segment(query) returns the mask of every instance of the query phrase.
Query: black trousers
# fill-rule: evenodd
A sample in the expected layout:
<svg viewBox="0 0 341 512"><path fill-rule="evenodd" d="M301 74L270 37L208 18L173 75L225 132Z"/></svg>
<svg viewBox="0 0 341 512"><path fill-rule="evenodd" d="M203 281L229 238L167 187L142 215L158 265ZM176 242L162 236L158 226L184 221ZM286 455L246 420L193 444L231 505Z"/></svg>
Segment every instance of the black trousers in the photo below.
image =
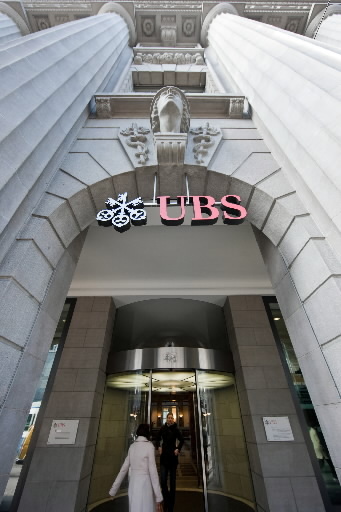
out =
<svg viewBox="0 0 341 512"><path fill-rule="evenodd" d="M161 486L165 507L168 512L173 512L174 510L175 499L176 483L176 472L178 461L176 456L173 458L162 458L161 456L160 465ZM168 486L168 474L169 476L169 489Z"/></svg>

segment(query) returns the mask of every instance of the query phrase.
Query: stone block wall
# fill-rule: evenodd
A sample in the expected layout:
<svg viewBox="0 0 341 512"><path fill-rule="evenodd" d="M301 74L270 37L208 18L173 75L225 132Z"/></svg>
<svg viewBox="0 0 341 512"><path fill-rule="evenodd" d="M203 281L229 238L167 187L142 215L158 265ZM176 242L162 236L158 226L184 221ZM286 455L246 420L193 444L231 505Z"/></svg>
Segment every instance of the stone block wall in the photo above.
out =
<svg viewBox="0 0 341 512"><path fill-rule="evenodd" d="M115 307L110 297L81 297L77 301L60 361L29 470L18 510L22 512L32 511L39 512L56 512L62 510L66 512L81 512L85 511L92 468L105 384L105 369L111 340L115 311ZM75 445L47 445L52 420L75 419L80 420Z"/></svg>
<svg viewBox="0 0 341 512"><path fill-rule="evenodd" d="M234 296L227 299L224 310L235 364L237 386L250 463L251 470L258 512L324 512L325 509L291 395L283 368L262 299L258 296ZM267 441L262 419L265 416L288 416L293 431L294 441L271 442Z"/></svg>

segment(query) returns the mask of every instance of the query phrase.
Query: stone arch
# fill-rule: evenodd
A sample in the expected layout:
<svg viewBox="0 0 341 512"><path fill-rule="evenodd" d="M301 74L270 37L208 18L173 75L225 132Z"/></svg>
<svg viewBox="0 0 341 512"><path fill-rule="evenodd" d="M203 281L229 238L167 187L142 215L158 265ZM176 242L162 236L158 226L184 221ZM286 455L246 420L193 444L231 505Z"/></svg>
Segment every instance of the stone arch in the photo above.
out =
<svg viewBox="0 0 341 512"><path fill-rule="evenodd" d="M201 32L201 36L200 40L203 47L208 47L208 33L209 27L215 17L221 14L226 13L232 14L238 16L239 14L236 8L232 4L226 3L220 3L212 8L207 15L203 22Z"/></svg>
<svg viewBox="0 0 341 512"><path fill-rule="evenodd" d="M24 20L14 9L3 2L0 2L0 13L1 13L9 17L17 26L20 31L21 35L24 36L30 34L30 31L25 21Z"/></svg>
<svg viewBox="0 0 341 512"><path fill-rule="evenodd" d="M24 341L22 355L16 366L25 365L25 356L39 351L43 354L48 348L84 241L87 228L95 218L96 209L102 209L104 199L125 190L134 197L140 193L137 171L133 170L117 174L109 173L89 156L79 153L68 155L28 223L17 238L8 260L3 268L3 274L8 280L8 288L1 301L9 316L9 328L14 315L10 312L14 304L20 309L22 318L16 320L15 328ZM320 346L319 318L316 309L321 302L321 295L311 301L315 293L321 291L321 282L315 277L323 272L322 280L331 283L338 268L330 250L284 175L270 153L252 153L228 175L220 171L218 159L207 173L201 189L197 187L195 193L199 195L236 194L240 195L249 212L249 220L256 230L256 235L295 348L304 356L307 351L313 354L315 364L324 380L324 387L331 403L339 393L331 365ZM304 363L308 387L316 390L315 375ZM321 416L327 439L333 423L330 411L329 415ZM14 375L3 397L10 400L12 388L19 386ZM332 458L338 458L338 445L330 442ZM312 393L312 399L318 407L323 404L317 396ZM142 172L148 180L153 178L146 167ZM36 375L40 374L41 369L38 364L35 368ZM23 396L29 406L30 394ZM327 291L322 290L322 300L325 300ZM306 275L313 269L309 280ZM341 302L340 290L337 301ZM260 165L259 158L264 162Z"/></svg>
<svg viewBox="0 0 341 512"><path fill-rule="evenodd" d="M99 10L97 14L99 15L104 14L113 13L117 14L123 18L126 23L128 27L129 33L129 45L134 46L137 37L134 23L131 17L124 7L117 3L109 2L102 6Z"/></svg>

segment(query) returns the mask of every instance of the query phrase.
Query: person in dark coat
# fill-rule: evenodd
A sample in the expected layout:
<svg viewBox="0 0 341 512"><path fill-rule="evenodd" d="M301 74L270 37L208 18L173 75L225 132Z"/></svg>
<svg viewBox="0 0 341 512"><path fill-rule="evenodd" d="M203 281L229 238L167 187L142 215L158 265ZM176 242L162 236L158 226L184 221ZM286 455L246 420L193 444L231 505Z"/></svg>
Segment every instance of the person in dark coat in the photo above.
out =
<svg viewBox="0 0 341 512"><path fill-rule="evenodd" d="M161 487L165 506L167 512L173 512L174 510L176 485L176 471L178 463L178 457L184 442L183 437L174 420L173 414L169 413L167 416L167 422L162 426L157 435L156 440L156 446L160 454ZM168 475L169 473L170 487L168 490Z"/></svg>

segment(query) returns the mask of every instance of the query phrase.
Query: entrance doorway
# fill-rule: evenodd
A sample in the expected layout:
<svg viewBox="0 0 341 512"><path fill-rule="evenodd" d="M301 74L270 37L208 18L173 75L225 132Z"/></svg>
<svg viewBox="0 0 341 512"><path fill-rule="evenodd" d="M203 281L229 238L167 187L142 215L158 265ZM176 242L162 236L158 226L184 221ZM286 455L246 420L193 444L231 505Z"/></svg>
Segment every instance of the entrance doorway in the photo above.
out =
<svg viewBox="0 0 341 512"><path fill-rule="evenodd" d="M184 442L179 458L176 483L177 491L182 492L178 499L184 499L184 493L200 493L197 495L191 494L192 502L195 501L197 512L204 512L202 467L200 439L200 428L198 418L198 412L196 390L195 371L153 371L152 375L151 396L151 414L152 442L156 441L158 433L167 420L167 415L171 413L182 435ZM157 467L160 468L160 455L156 452ZM181 509L181 504L176 508Z"/></svg>
<svg viewBox="0 0 341 512"><path fill-rule="evenodd" d="M88 511L104 512L109 511L128 512L128 479L123 483L119 492L113 501L108 501L108 491L121 466L130 445L134 441L139 423L147 423L151 425L152 441L155 441L157 433L166 420L167 413L171 412L184 438L184 445L180 454L177 472L175 512L186 512L190 507L199 512L219 512L225 510L232 512L249 512L254 510L253 492L235 382L233 373L219 371L174 368L170 369L139 370L116 373L108 376L91 481L88 504ZM159 469L159 456L155 451L158 469Z"/></svg>

